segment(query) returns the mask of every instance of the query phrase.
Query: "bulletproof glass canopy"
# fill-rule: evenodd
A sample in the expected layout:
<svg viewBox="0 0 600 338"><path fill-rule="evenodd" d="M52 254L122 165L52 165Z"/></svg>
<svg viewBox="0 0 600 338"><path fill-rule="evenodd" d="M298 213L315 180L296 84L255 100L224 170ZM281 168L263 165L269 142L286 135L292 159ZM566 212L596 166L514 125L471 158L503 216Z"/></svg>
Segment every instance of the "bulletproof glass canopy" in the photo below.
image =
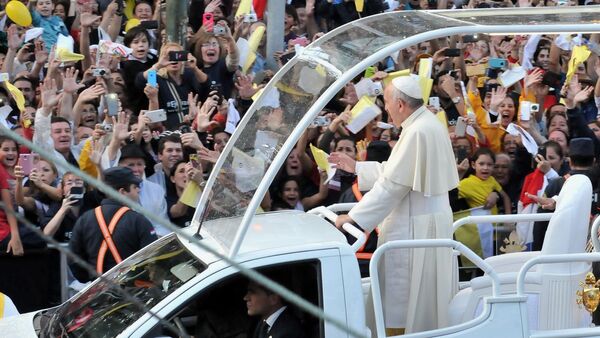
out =
<svg viewBox="0 0 600 338"><path fill-rule="evenodd" d="M243 117L216 164L201 196L192 223L216 239L231 256L235 256L255 213L260 212L260 204L272 181L285 166L286 159L301 135L328 102L351 80L370 66L402 49L431 39L461 34L547 34L600 32L600 6L579 6L575 7L562 7L421 11L406 11L385 13L360 19L333 30L310 45L288 62L273 78Z"/></svg>

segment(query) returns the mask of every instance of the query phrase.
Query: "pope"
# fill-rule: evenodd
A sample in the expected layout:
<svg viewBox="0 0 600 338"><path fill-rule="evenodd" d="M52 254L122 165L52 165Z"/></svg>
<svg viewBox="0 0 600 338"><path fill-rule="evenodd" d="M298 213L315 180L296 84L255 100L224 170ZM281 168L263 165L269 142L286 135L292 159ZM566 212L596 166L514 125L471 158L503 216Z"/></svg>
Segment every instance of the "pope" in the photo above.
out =
<svg viewBox="0 0 600 338"><path fill-rule="evenodd" d="M452 214L447 193L457 186L459 181L453 152L447 130L439 121L435 115L424 106L423 95L418 76L410 75L393 79L384 90L385 107L394 125L402 129L400 137L387 162L351 162L342 155L333 153L329 160L340 168L357 174L359 189L363 191L370 190L347 215L339 215L335 224L339 229L346 222L357 224L366 231L371 231L381 223L378 246L393 240L413 239L452 238ZM455 289L452 279L452 251L448 248L393 250L386 253L379 270L386 329L389 333L418 332L446 326L448 305Z"/></svg>

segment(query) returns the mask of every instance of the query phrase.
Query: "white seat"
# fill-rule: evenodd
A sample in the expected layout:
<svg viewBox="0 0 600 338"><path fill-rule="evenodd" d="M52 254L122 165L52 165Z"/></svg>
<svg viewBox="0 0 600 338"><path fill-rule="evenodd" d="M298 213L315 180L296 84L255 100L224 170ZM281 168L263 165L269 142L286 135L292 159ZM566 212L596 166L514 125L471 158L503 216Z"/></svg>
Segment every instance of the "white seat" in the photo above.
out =
<svg viewBox="0 0 600 338"><path fill-rule="evenodd" d="M532 252L510 253L485 259L501 277L501 294L513 294L516 290L516 277L519 270L526 261L539 255L584 253L589 231L589 220L592 192L592 184L586 175L573 175L565 183L558 197L556 209L549 223L541 252ZM529 328L533 330L564 329L578 327L590 321L590 315L584 310L579 308L576 303L576 291L590 269L590 265L586 263L559 263L536 266L526 275L525 289L528 296ZM451 302L449 310L450 325L455 325L475 318L481 311L481 298L492 295L490 277L482 276L472 280L470 286L460 291Z"/></svg>

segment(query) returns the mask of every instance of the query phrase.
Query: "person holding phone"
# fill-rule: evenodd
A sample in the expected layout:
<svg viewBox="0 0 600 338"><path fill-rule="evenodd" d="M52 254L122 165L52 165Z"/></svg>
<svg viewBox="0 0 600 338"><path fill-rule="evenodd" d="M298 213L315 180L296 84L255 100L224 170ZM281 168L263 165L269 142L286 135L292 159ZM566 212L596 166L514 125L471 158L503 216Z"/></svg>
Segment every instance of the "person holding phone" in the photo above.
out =
<svg viewBox="0 0 600 338"><path fill-rule="evenodd" d="M128 30L124 38L124 44L133 50L126 61L121 62L121 68L123 72L126 88L127 95L130 105L136 112L148 106L148 100L144 94L143 89L136 86L136 78L139 73L143 73L156 64L158 57L151 52L150 45L151 37L147 30L140 26L136 26Z"/></svg>
<svg viewBox="0 0 600 338"><path fill-rule="evenodd" d="M58 172L55 166L51 163L42 159L37 161L29 171L24 170L23 163L20 161L15 167L15 176L16 180L15 193L16 203L25 210L27 216L31 214L30 220L37 225L40 219L45 213L53 202L61 201L63 197L62 190L58 187Z"/></svg>
<svg viewBox="0 0 600 338"><path fill-rule="evenodd" d="M167 129L172 130L176 129L184 120L184 116L189 115L189 103L187 100L189 93L196 93L206 92L202 84L206 82L208 78L206 74L196 65L196 59L192 54L185 52L179 44L170 42L162 46L158 62L146 71L137 75L135 84L138 88L142 89L146 87L148 79L148 72L153 69L157 74L156 78L158 86L158 109L164 109L167 114L167 120L162 123Z"/></svg>
<svg viewBox="0 0 600 338"><path fill-rule="evenodd" d="M171 221L175 224L181 227L187 226L193 217L195 210L196 209L181 202L181 198L185 189L190 182L193 181L199 186L202 184L203 180L202 168L199 161L193 161L190 156L190 161L180 160L172 168L169 179L174 185L176 189L176 196L167 196L168 214Z"/></svg>
<svg viewBox="0 0 600 338"><path fill-rule="evenodd" d="M201 67L208 77L208 83L214 82L221 86L221 94L226 98L230 98L234 85L233 76L239 64L239 51L230 29L224 20L220 20L214 25L225 29L224 34L218 36L213 32L206 31L203 27L192 37L192 49L195 56L198 61L198 66Z"/></svg>

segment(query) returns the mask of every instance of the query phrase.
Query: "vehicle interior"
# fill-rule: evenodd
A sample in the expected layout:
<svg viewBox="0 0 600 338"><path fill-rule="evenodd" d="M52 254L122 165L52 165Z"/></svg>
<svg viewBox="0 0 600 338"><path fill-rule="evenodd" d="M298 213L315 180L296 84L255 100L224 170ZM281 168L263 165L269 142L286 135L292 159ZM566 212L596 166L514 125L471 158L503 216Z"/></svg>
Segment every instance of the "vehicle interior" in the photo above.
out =
<svg viewBox="0 0 600 338"><path fill-rule="evenodd" d="M160 323L144 337L204 337L243 338L252 337L260 318L248 316L244 297L247 291L248 278L240 273L235 273L212 287L204 290L193 297L166 319L171 325ZM284 286L313 304L322 308L321 282L320 265L318 261L311 260L286 264L273 265L256 269L260 273L271 273L275 271L284 271L289 285ZM322 321L294 307L287 305L299 320L302 326L306 337L324 337L324 330ZM177 328L179 332L174 332L173 327Z"/></svg>

